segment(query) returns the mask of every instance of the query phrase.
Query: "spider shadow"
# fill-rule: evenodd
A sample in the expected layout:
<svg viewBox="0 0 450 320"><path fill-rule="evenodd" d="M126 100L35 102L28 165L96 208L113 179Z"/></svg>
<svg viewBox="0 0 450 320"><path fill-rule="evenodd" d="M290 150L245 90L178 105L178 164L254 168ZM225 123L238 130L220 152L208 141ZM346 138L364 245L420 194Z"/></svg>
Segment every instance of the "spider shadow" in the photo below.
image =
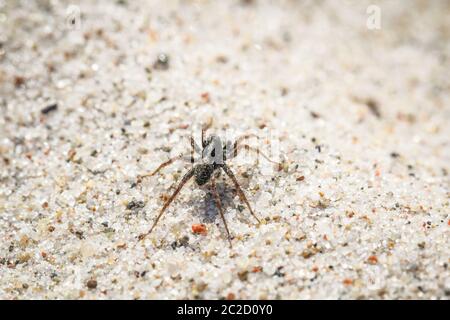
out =
<svg viewBox="0 0 450 320"><path fill-rule="evenodd" d="M199 214L195 214L200 217L203 223L214 223L221 225L222 221L219 209L216 204L215 198L212 192L210 183L201 189L206 193L203 197L203 201L198 201L198 198L192 199L188 201L188 205L193 207L192 208ZM216 182L216 187L221 203L224 215L228 223L227 214L227 209L231 207L240 210L236 207L241 203L236 203L234 199L236 195L236 189L224 181L217 179Z"/></svg>

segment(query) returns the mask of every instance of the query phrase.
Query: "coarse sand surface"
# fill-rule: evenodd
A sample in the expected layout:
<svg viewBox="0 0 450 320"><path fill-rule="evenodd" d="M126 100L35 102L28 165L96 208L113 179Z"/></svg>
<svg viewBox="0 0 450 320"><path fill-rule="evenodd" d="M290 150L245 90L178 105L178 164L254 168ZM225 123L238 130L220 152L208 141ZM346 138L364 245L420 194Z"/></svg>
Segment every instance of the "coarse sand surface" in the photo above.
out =
<svg viewBox="0 0 450 320"><path fill-rule="evenodd" d="M88 1L2 1L0 10L0 299L449 299L450 290L449 202L450 168L450 1ZM259 225L224 172L215 179L232 238L231 248L209 184L199 188L193 180L186 184L151 234L139 242L137 236L148 231L164 203L192 165L189 161L176 161L153 176L139 178L169 158L190 150L189 136L200 142L201 126L210 125L209 131L231 141L249 132L261 137L246 140L280 164L274 164L243 150L237 157L227 160L256 215L262 220Z"/></svg>

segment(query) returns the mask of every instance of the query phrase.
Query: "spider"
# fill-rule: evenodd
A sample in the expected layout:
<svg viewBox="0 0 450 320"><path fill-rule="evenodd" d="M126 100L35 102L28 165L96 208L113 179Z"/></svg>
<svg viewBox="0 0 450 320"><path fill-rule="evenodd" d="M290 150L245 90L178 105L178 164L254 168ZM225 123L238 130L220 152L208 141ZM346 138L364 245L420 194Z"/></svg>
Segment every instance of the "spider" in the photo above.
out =
<svg viewBox="0 0 450 320"><path fill-rule="evenodd" d="M202 186L210 182L210 188L214 197L216 205L224 224L227 235L230 248L232 248L231 236L228 227L224 214L220 198L217 191L215 179L218 170L223 170L233 183L240 199L246 205L252 216L256 219L259 225L261 221L252 209L236 177L230 167L226 164L226 160L237 156L240 149L240 142L251 137L257 136L253 134L248 134L240 137L232 144L230 140L223 144L221 138L215 135L206 136L206 132L207 128L202 128L201 136L202 148L198 146L192 136L190 139L191 148L190 157L183 153L164 162L152 172L138 177L138 182L142 181L143 178L156 175L160 170L178 160L184 159L189 160L191 164L194 164L194 153L198 153L201 157L200 163L193 165L191 169L184 175L173 193L164 204L148 232L140 235L138 240L142 240L153 231L163 214L176 197L181 190L192 177L195 177L195 181L198 186ZM262 155L267 161L278 164L270 159L257 148L243 144L244 148Z"/></svg>

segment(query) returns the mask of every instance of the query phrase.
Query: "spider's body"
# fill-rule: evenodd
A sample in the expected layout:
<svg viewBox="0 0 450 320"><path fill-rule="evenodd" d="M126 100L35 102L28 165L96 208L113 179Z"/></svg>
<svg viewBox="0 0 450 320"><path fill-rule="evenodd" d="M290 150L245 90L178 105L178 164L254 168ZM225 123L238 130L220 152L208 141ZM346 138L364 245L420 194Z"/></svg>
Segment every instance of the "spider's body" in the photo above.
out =
<svg viewBox="0 0 450 320"><path fill-rule="evenodd" d="M194 172L195 180L198 186L201 186L205 184L210 181L211 177L216 170L221 168L225 162L227 158L227 146L222 144L220 137L212 135L202 142L201 159L201 163L194 165ZM194 151L196 146L194 145Z"/></svg>
<svg viewBox="0 0 450 320"><path fill-rule="evenodd" d="M246 139L252 135L243 136L232 144L229 140L226 144L222 144L222 140L218 136L212 135L205 139L205 130L202 130L202 148L199 148L191 136L191 146L190 163L194 164L194 153L198 153L201 157L200 163L196 164L184 175L171 197L167 200L149 231L145 234L140 235L139 238L143 239L146 235L150 234L167 208L188 181L193 177L198 186L202 186L211 181L211 190L214 196L220 214L223 220L228 237L231 248L231 238L224 215L220 199L216 189L215 178L215 172L222 169L232 181L240 198L247 206L250 212L259 223L260 221L253 211L233 172L226 163L226 160L236 156L238 152L238 144L241 140ZM161 164L154 172L140 177L152 176L158 172L163 168L176 160L186 158L185 154L182 154ZM259 149L244 145L247 150L251 150L260 154ZM262 153L263 157L272 162L273 162Z"/></svg>
<svg viewBox="0 0 450 320"><path fill-rule="evenodd" d="M210 179L215 170L219 168L219 165L213 164L198 164L194 166L194 170L195 182L196 182L198 186L202 186L206 184Z"/></svg>

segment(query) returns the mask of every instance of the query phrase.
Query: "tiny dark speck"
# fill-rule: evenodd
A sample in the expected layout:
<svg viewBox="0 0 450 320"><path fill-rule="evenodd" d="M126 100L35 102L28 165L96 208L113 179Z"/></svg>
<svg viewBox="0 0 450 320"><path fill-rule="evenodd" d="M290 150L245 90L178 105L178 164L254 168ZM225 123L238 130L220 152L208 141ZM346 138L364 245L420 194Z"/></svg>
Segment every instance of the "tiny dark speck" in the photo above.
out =
<svg viewBox="0 0 450 320"><path fill-rule="evenodd" d="M399 153L395 152L391 152L390 156L393 158L397 158L401 155Z"/></svg>
<svg viewBox="0 0 450 320"><path fill-rule="evenodd" d="M75 234L79 239L84 239L84 236L82 231L76 231Z"/></svg>
<svg viewBox="0 0 450 320"><path fill-rule="evenodd" d="M366 102L366 104L369 109L377 118L381 118L381 114L380 112L378 103L374 100L372 99L368 99Z"/></svg>
<svg viewBox="0 0 450 320"><path fill-rule="evenodd" d="M289 89L285 87L282 87L281 90L281 96L285 96L289 93Z"/></svg>
<svg viewBox="0 0 450 320"><path fill-rule="evenodd" d="M317 113L313 111L310 111L310 113L311 117L315 119L320 118L320 115Z"/></svg>
<svg viewBox="0 0 450 320"><path fill-rule="evenodd" d="M274 276L282 277L286 276L284 275L286 274L280 271L285 267L281 266L279 267L278 267L274 274Z"/></svg>
<svg viewBox="0 0 450 320"><path fill-rule="evenodd" d="M48 114L52 112L57 110L58 109L58 105L56 104L52 104L42 109L41 112L43 114Z"/></svg>

